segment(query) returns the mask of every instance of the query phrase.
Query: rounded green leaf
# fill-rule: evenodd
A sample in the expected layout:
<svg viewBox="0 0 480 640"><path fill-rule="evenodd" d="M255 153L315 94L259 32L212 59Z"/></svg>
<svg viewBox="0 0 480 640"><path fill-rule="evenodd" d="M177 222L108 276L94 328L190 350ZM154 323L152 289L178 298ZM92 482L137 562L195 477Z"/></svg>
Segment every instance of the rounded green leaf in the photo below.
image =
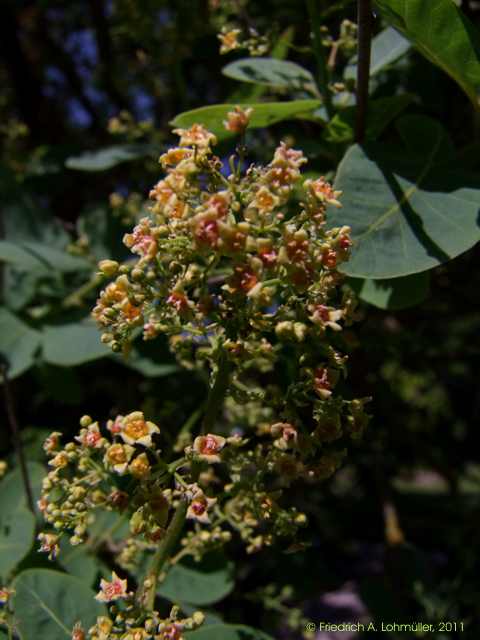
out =
<svg viewBox="0 0 480 640"><path fill-rule="evenodd" d="M432 0L427 2L423 0L376 0L376 4L386 19L406 37L410 40L423 55L450 75L470 98L475 108L479 110L480 72L480 34L472 23L452 0Z"/></svg>
<svg viewBox="0 0 480 640"><path fill-rule="evenodd" d="M198 563L189 558L171 568L157 593L162 596L174 602L183 602L199 606L212 604L221 600L231 592L234 586L233 564L229 562L220 554L211 554Z"/></svg>
<svg viewBox="0 0 480 640"><path fill-rule="evenodd" d="M35 517L25 506L7 514L3 512L0 521L0 580L4 582L10 574L21 561L29 552L33 544L35 533Z"/></svg>
<svg viewBox="0 0 480 640"><path fill-rule="evenodd" d="M321 106L321 100L297 100L286 102L250 103L242 104L242 108L254 108L251 116L249 125L249 129L266 127L286 119L299 118L310 115ZM234 110L236 104L217 104L188 111L177 115L170 124L176 127L187 128L195 124L201 124L211 131L220 139L229 138L232 134L225 130L223 123L227 118L228 112Z"/></svg>
<svg viewBox="0 0 480 640"><path fill-rule="evenodd" d="M429 275L428 271L399 278L376 280L364 279L366 280L350 278L348 283L356 292L361 299L378 308L386 310L400 310L415 306L421 303L427 298L429 291Z"/></svg>
<svg viewBox="0 0 480 640"><path fill-rule="evenodd" d="M115 145L94 151L89 152L85 152L79 155L68 158L65 164L67 168L82 171L104 171L114 167L121 163L152 155L155 151L150 144L125 144L123 145Z"/></svg>
<svg viewBox="0 0 480 640"><path fill-rule="evenodd" d="M0 354L7 362L9 367L7 374L10 380L17 377L27 370L34 364L35 358L35 354L40 345L40 334L21 321L20 319L5 308L0 308Z"/></svg>
<svg viewBox="0 0 480 640"><path fill-rule="evenodd" d="M94 556L88 553L84 545L79 545L73 546L63 537L60 544L60 552L58 556L57 561L69 574L78 578L90 586L92 586L95 579L99 571L98 562Z"/></svg>
<svg viewBox="0 0 480 640"><path fill-rule="evenodd" d="M349 276L376 279L394 278L428 270L448 261L472 247L480 238L478 215L480 196L480 176L468 174L456 166L446 165L443 150L445 146L443 132L439 129L428 154L422 153L403 152L402 149L373 145L351 147L340 164L334 186L343 191L342 202L343 208L330 213L329 224L333 226L350 225L354 246L351 259L341 269Z"/></svg>
<svg viewBox="0 0 480 640"><path fill-rule="evenodd" d="M19 245L11 242L0 240L0 261L14 265L21 269L26 271L39 270L45 270L46 268L43 262L26 249Z"/></svg>
<svg viewBox="0 0 480 640"><path fill-rule="evenodd" d="M76 366L110 355L112 351L100 341L100 333L92 321L88 320L80 322L45 327L42 334L43 356L46 362L60 366Z"/></svg>
<svg viewBox="0 0 480 640"><path fill-rule="evenodd" d="M267 634L259 630L242 625L234 625L221 624L217 625L208 625L208 626L186 634L186 637L192 640L273 640L273 638Z"/></svg>
<svg viewBox="0 0 480 640"><path fill-rule="evenodd" d="M27 501L20 467L16 467L0 481L0 503L1 507L0 514L0 523L5 515L12 513L19 509L27 507ZM30 484L35 502L39 499L42 485L42 481L46 474L45 467L41 464L37 462L27 462L27 468Z"/></svg>
<svg viewBox="0 0 480 640"><path fill-rule="evenodd" d="M223 68L222 73L228 77L239 81L275 87L286 87L294 89L306 88L311 89L314 85L314 80L312 75L309 71L298 65L292 62L271 58L260 58L250 57L234 61Z"/></svg>
<svg viewBox="0 0 480 640"><path fill-rule="evenodd" d="M57 640L70 640L72 628L76 622L81 622L85 630L94 624L97 616L105 615L106 609L94 599L94 592L80 580L67 574L45 569L30 569L19 574L13 583L15 594L13 598L13 605L17 621L17 627L22 640L36 640L40 639Z"/></svg>

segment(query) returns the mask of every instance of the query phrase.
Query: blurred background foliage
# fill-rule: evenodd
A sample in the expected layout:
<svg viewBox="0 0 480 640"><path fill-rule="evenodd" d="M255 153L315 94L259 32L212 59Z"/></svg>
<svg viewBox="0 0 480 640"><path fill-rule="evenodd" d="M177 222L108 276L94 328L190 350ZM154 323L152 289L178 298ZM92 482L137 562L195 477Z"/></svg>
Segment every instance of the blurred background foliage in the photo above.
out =
<svg viewBox="0 0 480 640"><path fill-rule="evenodd" d="M239 55L219 56L217 34L225 24L238 24L266 35L271 55L299 62L313 73L315 65L310 49L306 6L293 0L230 1L200 0L86 0L77 3L60 0L3 0L0 24L1 262L0 352L9 365L8 376L34 481L38 486L42 439L53 429L73 434L83 413L104 419L139 407L161 424L163 434L175 433L205 396L206 381L193 372L179 370L163 342L137 343L127 360L103 347L89 314L101 282L95 265L100 258L126 259L122 236L145 209L148 190L159 177L158 153L173 140L168 123L180 112L214 103L286 99L286 90L237 82L221 71ZM480 411L478 377L480 316L478 312L478 247L428 273L412 306L379 303L377 294L365 294L361 303L359 323L347 335L351 350L349 384L356 396L373 395L373 420L363 441L352 450L342 470L312 494L298 494L298 508L309 513L312 545L297 555L271 550L247 558L232 544L230 557L236 563L235 584L220 590L211 623L221 619L260 627L277 638L298 638L302 615L313 621L379 620L464 621L467 627L461 638L476 638L480 613L477 540L480 521L480 457L476 435ZM440 120L454 142L459 161L471 171L479 171L480 120L455 82L407 46L405 52L371 79L372 99L409 94L403 113ZM287 139L304 150L310 160L307 170L316 175L332 173L349 144L348 120L333 128L312 120L283 121L249 135L249 156L265 160L279 139ZM322 22L336 38L342 19L356 20L354 2L323 2ZM6 416L2 415L1 457L15 467ZM396 127L387 121L379 137L382 144L400 144ZM477 26L480 22L478 2L464 2L464 9ZM43 560L33 552L23 560L23 567L45 566ZM456 632L436 632L434 638L456 638ZM11 491L3 479L2 507ZM83 577L91 584L100 564ZM379 33L385 26L378 17L374 29ZM228 154L228 143L222 143L219 154Z"/></svg>

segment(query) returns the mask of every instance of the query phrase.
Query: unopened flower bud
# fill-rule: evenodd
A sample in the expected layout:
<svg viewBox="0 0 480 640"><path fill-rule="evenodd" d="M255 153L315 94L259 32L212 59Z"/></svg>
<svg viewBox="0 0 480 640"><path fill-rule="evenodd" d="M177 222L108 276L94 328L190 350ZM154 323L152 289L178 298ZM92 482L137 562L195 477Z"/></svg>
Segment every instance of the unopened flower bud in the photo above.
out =
<svg viewBox="0 0 480 640"><path fill-rule="evenodd" d="M119 262L112 260L103 260L99 262L98 266L101 273L108 277L114 276L117 272L119 268Z"/></svg>

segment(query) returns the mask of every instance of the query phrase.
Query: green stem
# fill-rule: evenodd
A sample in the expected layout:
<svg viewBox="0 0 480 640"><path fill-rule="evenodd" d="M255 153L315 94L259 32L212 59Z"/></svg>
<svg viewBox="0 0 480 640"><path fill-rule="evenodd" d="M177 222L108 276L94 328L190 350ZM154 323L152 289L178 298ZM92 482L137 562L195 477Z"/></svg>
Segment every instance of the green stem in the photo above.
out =
<svg viewBox="0 0 480 640"><path fill-rule="evenodd" d="M202 423L202 428L201 430L203 434L209 433L213 429L218 413L222 406L225 395L228 388L231 365L225 354L222 350L218 364L218 368L214 383L210 390L207 401L205 414Z"/></svg>
<svg viewBox="0 0 480 640"><path fill-rule="evenodd" d="M145 593L145 605L147 610L150 611L154 610L155 599L159 575L165 563L171 555L185 524L187 509L187 502L181 500L174 514L166 532L165 536L162 540L160 545L153 558L149 573L147 577L149 585Z"/></svg>
<svg viewBox="0 0 480 640"><path fill-rule="evenodd" d="M80 287L74 291L65 298L62 303L62 307L67 308L76 306L80 306L83 302L84 297L88 295L92 291L96 289L106 278L102 275L97 274L88 281Z"/></svg>
<svg viewBox="0 0 480 640"><path fill-rule="evenodd" d="M321 24L321 18L319 9L318 0L307 0L307 7L310 19L314 53L316 59L318 76L318 83L329 119L333 118L334 112L332 101L332 96L329 89L329 84L330 76L325 51L323 46L320 28Z"/></svg>

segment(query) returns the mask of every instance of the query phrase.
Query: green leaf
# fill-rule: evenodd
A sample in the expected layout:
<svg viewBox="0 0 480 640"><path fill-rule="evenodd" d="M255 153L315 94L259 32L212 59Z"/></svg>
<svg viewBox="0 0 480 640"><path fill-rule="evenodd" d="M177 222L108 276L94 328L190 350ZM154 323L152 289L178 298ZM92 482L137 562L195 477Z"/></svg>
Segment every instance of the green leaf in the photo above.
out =
<svg viewBox="0 0 480 640"><path fill-rule="evenodd" d="M29 253L44 266L44 270L53 269L65 273L91 269L90 263L84 259L76 256L71 255L61 249L47 245L42 242L25 241L19 244L19 248Z"/></svg>
<svg viewBox="0 0 480 640"><path fill-rule="evenodd" d="M392 27L387 27L372 39L370 71L370 76L374 76L406 54L411 47L411 43ZM346 67L344 75L345 79L356 78L357 70L357 60L355 56L352 62Z"/></svg>
<svg viewBox="0 0 480 640"><path fill-rule="evenodd" d="M406 37L407 37L424 56L442 69L456 81L471 100L476 109L480 107L478 97L480 86L480 37L476 28L452 0L432 0L428 2L424 0L376 0L376 4L386 19Z"/></svg>
<svg viewBox="0 0 480 640"><path fill-rule="evenodd" d="M267 127L281 121L294 118L300 118L312 114L314 110L319 108L321 101L317 100L297 100L286 102L252 103L242 104L242 108L252 107L254 109L249 124L249 129ZM220 140L232 136L223 126L223 121L227 119L227 113L235 109L235 104L219 104L196 109L178 114L170 124L176 127L188 128L196 123L201 124L214 133Z"/></svg>
<svg viewBox="0 0 480 640"><path fill-rule="evenodd" d="M28 510L22 475L19 468L15 468L4 477L0 482L0 581L5 581L8 576L29 552L34 541L35 531L35 516ZM38 499L41 487L41 483L45 473L43 466L37 463L28 463L27 468L34 499Z"/></svg>
<svg viewBox="0 0 480 640"><path fill-rule="evenodd" d="M399 310L411 307L421 303L427 298L429 291L429 275L428 271L399 278L376 280L364 279L349 279L348 283L354 290L361 299L378 308L386 310Z"/></svg>
<svg viewBox="0 0 480 640"><path fill-rule="evenodd" d="M234 588L233 564L229 562L220 554L211 554L198 563L189 558L172 567L168 573L158 592L162 596L176 602L183 602L199 606L209 605L224 599Z"/></svg>
<svg viewBox="0 0 480 640"><path fill-rule="evenodd" d="M122 163L153 155L158 151L151 144L124 144L122 145L115 145L94 151L86 152L79 155L68 158L65 164L67 168L82 171L104 171L112 168Z"/></svg>
<svg viewBox="0 0 480 640"><path fill-rule="evenodd" d="M97 260L107 259L113 259L121 262L131 255L129 251L122 241L126 228L121 222L118 216L115 216L109 209L98 207L87 212L80 217L77 222L77 226L79 235L88 237L88 244L90 252L94 255Z"/></svg>
<svg viewBox="0 0 480 640"><path fill-rule="evenodd" d="M0 580L5 581L14 569L29 552L33 544L35 533L35 517L27 508L21 507L11 511L10 513L3 513L0 522Z"/></svg>
<svg viewBox="0 0 480 640"><path fill-rule="evenodd" d="M20 319L5 308L0 308L0 356L6 359L9 366L7 373L10 380L20 375L30 368L34 364L35 358L35 354L40 345L40 334L22 322Z"/></svg>
<svg viewBox="0 0 480 640"><path fill-rule="evenodd" d="M471 248L480 238L478 215L480 194L480 177L468 174L452 164L444 165L445 159L442 154L445 143L445 133L436 125L432 130L424 120L424 134L432 140L429 154L405 152L397 147L391 148L378 145L354 146L347 152L338 169L335 187L343 191L343 208L330 213L329 222L331 226L350 225L354 244L351 260L341 267L343 272L353 277L380 279L393 278L426 271L455 257Z"/></svg>
<svg viewBox="0 0 480 640"><path fill-rule="evenodd" d="M3 516L14 512L18 509L22 509L27 507L27 503L21 471L19 467L16 467L3 478L0 483L0 502L1 506L0 515L0 523L2 520ZM40 497L42 481L46 474L44 466L36 462L27 462L27 468L34 500L36 502Z"/></svg>
<svg viewBox="0 0 480 640"><path fill-rule="evenodd" d="M376 140L389 124L394 119L413 102L413 96L409 94L402 94L404 95L380 98L369 102L367 121L366 136L367 140ZM330 142L335 143L346 143L351 142L354 138L354 132L356 112L356 106L352 106L339 110L328 124L325 130L325 139Z"/></svg>
<svg viewBox="0 0 480 640"><path fill-rule="evenodd" d="M252 86L249 84L236 85L236 90L228 97L228 101L238 104L248 101L256 101L269 89L266 86L257 84ZM289 26L280 36L277 42L271 52L271 57L276 59L283 60L288 56L289 49L295 34L295 30L293 26Z"/></svg>
<svg viewBox="0 0 480 640"><path fill-rule="evenodd" d="M207 627L198 629L197 631L189 632L185 634L188 639L195 640L273 640L271 636L261 631L242 625L234 625L221 624L217 625L208 625Z"/></svg>
<svg viewBox="0 0 480 640"><path fill-rule="evenodd" d="M294 89L304 89L311 90L315 85L312 74L307 70L292 62L273 58L251 57L234 61L223 68L222 73L226 76L238 81L262 85L272 87L280 87Z"/></svg>
<svg viewBox="0 0 480 640"><path fill-rule="evenodd" d="M43 357L46 362L60 366L74 366L93 361L111 354L111 350L100 341L100 333L93 322L88 319L81 322L58 325L53 325L45 327L42 334Z"/></svg>
<svg viewBox="0 0 480 640"><path fill-rule="evenodd" d="M27 271L36 270L45 270L45 265L41 260L25 248L17 244L8 241L0 240L0 261L6 262L10 264L15 265Z"/></svg>
<svg viewBox="0 0 480 640"><path fill-rule="evenodd" d="M90 586L92 586L95 579L99 571L98 562L94 556L88 553L83 545L72 546L68 541L63 538L60 544L60 552L56 561L70 574L78 578Z"/></svg>
<svg viewBox="0 0 480 640"><path fill-rule="evenodd" d="M105 615L106 611L104 606L94 600L94 592L79 579L60 572L43 569L31 569L20 573L12 584L16 592L13 598L13 605L16 617L18 630L22 640L38 640L39 638L51 640L70 640L73 626L76 622L80 622L86 630L94 624L97 616Z"/></svg>

